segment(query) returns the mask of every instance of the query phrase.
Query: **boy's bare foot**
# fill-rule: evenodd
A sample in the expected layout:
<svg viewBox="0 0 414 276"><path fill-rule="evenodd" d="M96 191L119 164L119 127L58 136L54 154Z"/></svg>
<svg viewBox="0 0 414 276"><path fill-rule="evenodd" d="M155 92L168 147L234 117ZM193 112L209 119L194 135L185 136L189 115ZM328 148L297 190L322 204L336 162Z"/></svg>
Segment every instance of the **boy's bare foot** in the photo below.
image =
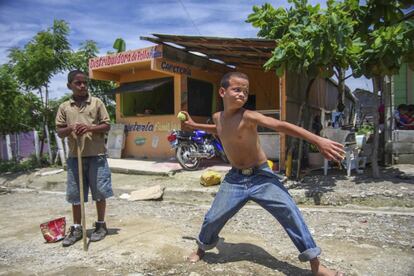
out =
<svg viewBox="0 0 414 276"><path fill-rule="evenodd" d="M345 274L339 271L334 271L320 264L318 258L315 258L310 261L312 273L316 276L345 276Z"/></svg>
<svg viewBox="0 0 414 276"><path fill-rule="evenodd" d="M191 253L189 257L187 257L187 260L191 262L191 263L195 263L199 261L203 257L205 253L206 252L199 248L195 252Z"/></svg>

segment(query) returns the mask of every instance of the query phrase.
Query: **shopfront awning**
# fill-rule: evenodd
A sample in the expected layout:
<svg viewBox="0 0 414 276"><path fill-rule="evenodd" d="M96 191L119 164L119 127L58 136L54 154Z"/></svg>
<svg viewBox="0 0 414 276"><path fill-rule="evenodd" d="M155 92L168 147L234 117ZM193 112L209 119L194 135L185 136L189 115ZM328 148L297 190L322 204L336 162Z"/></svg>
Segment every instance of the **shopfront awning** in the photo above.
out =
<svg viewBox="0 0 414 276"><path fill-rule="evenodd" d="M122 84L118 87L106 93L107 94L128 93L150 92L159 87L163 85L173 81L174 80L170 77L166 78L161 78L148 80L144 81L125 83Z"/></svg>
<svg viewBox="0 0 414 276"><path fill-rule="evenodd" d="M272 55L272 51L276 48L276 43L274 40L255 38L232 38L216 37L194 36L173 35L159 34L153 34L153 37L141 37L142 40L146 40L158 44L162 44L175 47L181 50L207 59L216 62L230 66L240 67L249 67L257 69L263 69L263 65Z"/></svg>

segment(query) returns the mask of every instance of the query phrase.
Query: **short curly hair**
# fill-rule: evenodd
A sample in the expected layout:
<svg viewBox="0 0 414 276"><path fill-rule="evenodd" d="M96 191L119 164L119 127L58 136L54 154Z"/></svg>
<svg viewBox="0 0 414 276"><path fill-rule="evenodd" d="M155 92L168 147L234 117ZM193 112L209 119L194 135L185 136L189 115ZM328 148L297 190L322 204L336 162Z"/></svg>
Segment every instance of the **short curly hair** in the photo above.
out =
<svg viewBox="0 0 414 276"><path fill-rule="evenodd" d="M73 70L69 72L67 77L68 79L68 83L71 83L74 79L77 74L82 74L86 76L88 75L84 72L78 69L75 70Z"/></svg>
<svg viewBox="0 0 414 276"><path fill-rule="evenodd" d="M246 74L239 72L227 72L222 78L220 82L220 86L226 89L230 86L229 82L232 77L244 79L248 81L249 81L248 77Z"/></svg>

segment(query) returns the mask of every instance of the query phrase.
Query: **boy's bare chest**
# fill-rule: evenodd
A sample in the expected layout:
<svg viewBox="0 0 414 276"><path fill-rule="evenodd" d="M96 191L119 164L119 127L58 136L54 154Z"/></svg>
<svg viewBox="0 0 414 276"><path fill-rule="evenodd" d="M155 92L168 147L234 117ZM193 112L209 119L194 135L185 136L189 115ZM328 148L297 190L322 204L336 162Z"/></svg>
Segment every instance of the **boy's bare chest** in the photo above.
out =
<svg viewBox="0 0 414 276"><path fill-rule="evenodd" d="M224 121L220 122L217 126L217 131L220 138L221 139L229 139L236 140L243 139L247 132L247 127L245 123L241 120L234 120L230 121Z"/></svg>

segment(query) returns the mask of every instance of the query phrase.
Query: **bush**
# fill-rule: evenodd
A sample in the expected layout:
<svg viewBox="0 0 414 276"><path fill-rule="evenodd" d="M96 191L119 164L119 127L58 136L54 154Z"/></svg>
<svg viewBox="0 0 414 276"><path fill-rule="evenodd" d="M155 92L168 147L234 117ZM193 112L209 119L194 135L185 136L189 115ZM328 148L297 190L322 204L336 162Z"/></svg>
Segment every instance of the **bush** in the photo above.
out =
<svg viewBox="0 0 414 276"><path fill-rule="evenodd" d="M33 170L37 168L48 166L48 162L46 156L42 156L41 160L39 162L37 159L35 155L31 155L30 157L21 161L20 162L15 160L9 161L0 160L0 173L11 172L13 173L18 172L24 172Z"/></svg>
<svg viewBox="0 0 414 276"><path fill-rule="evenodd" d="M364 135L368 136L372 133L374 132L374 126L371 124L364 124L356 131L357 135Z"/></svg>

